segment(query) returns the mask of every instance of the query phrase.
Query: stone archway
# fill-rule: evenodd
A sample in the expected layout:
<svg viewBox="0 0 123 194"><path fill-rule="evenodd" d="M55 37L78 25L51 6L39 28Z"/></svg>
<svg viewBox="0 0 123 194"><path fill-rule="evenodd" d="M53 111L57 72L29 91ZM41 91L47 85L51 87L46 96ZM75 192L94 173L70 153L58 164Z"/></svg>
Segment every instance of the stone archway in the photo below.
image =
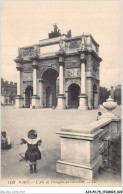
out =
<svg viewBox="0 0 123 194"><path fill-rule="evenodd" d="M57 97L58 93L56 85L57 85L58 72L54 69L48 68L50 69L48 69L44 72L42 76L43 84L43 88L44 96L43 94L44 102L44 107L50 108L52 107L56 107L57 103Z"/></svg>
<svg viewBox="0 0 123 194"><path fill-rule="evenodd" d="M79 101L80 89L79 85L73 83L73 84L70 85L68 89L68 108L78 108L79 105Z"/></svg>
<svg viewBox="0 0 123 194"><path fill-rule="evenodd" d="M32 86L28 86L25 90L25 107L30 108L31 102L32 104L32 98L31 100L33 93L33 87Z"/></svg>

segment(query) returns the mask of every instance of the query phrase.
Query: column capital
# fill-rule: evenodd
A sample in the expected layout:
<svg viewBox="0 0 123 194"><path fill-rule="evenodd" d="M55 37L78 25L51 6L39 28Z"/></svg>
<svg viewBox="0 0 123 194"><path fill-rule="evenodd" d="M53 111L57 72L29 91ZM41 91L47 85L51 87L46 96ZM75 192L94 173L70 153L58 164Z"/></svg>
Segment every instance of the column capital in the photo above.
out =
<svg viewBox="0 0 123 194"><path fill-rule="evenodd" d="M21 64L19 63L17 63L16 67L17 71L21 71L22 73L23 69L23 68Z"/></svg>
<svg viewBox="0 0 123 194"><path fill-rule="evenodd" d="M60 50L55 54L58 56L65 56L65 51L64 50Z"/></svg>
<svg viewBox="0 0 123 194"><path fill-rule="evenodd" d="M23 64L23 62L24 62L22 58L18 56L16 59L13 60L18 64Z"/></svg>
<svg viewBox="0 0 123 194"><path fill-rule="evenodd" d="M81 63L86 63L86 52L81 50L78 50L78 54L80 58Z"/></svg>
<svg viewBox="0 0 123 194"><path fill-rule="evenodd" d="M32 65L33 69L37 69L39 67L38 63L40 59L39 58L37 55L35 55L31 57L32 63Z"/></svg>
<svg viewBox="0 0 123 194"><path fill-rule="evenodd" d="M33 69L38 69L39 66L37 61L33 61L32 64Z"/></svg>
<svg viewBox="0 0 123 194"><path fill-rule="evenodd" d="M64 65L65 52L62 50L60 50L60 51L56 53L58 57L59 63L59 65Z"/></svg>
<svg viewBox="0 0 123 194"><path fill-rule="evenodd" d="M59 65L62 65L63 66L65 62L64 59L64 57L63 56L59 56Z"/></svg>
<svg viewBox="0 0 123 194"><path fill-rule="evenodd" d="M80 55L80 59L81 63L86 63L86 57L85 53L81 53Z"/></svg>

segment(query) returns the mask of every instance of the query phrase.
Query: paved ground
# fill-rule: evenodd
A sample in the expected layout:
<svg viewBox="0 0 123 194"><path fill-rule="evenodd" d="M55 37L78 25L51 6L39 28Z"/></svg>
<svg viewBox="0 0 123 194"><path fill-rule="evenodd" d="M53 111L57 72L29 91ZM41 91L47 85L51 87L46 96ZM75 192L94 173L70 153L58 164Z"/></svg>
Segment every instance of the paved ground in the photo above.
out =
<svg viewBox="0 0 123 194"><path fill-rule="evenodd" d="M1 116L2 124L2 130L6 131L11 139L12 143L12 147L10 150L6 150L1 152L2 157L1 161L2 169L2 178L4 181L9 180L30 180L33 185L37 179L41 183L37 182L37 186L43 186L43 182L42 184L41 181L48 180L56 181L61 181L65 180L70 182L74 185L75 182L83 184L83 180L80 178L73 177L62 174L56 172L56 163L60 156L60 143L59 138L55 132L63 126L74 124L87 124L91 122L96 120L98 110L92 110L82 111L74 109L59 111L61 110L41 109L15 109L12 107L2 107L2 118ZM30 175L29 170L28 164L23 161L19 162L20 158L19 153L23 153L26 149L25 145L19 145L21 137L25 137L30 129L36 129L38 133L39 137L41 137L43 144L42 144L44 148L41 148L42 152L42 159L38 163L38 173ZM102 183L109 183L113 183L118 185L120 182L120 174L113 175L110 173L105 172L105 173L96 176L96 182L101 186ZM120 108L118 107L116 111L119 116L120 114ZM106 111L101 107L101 113ZM4 186L8 183L2 181L2 183ZM24 186L24 184L24 183L19 183L19 186ZM13 184L8 186L14 186Z"/></svg>

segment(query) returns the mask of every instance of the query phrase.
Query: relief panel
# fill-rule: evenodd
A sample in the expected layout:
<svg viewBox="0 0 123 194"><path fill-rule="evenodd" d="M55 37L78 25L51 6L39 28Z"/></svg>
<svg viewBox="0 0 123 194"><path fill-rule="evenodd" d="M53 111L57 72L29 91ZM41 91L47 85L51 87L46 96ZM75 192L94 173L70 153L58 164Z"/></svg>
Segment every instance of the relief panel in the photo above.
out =
<svg viewBox="0 0 123 194"><path fill-rule="evenodd" d="M69 61L65 64L66 68L69 68L80 67L80 63L79 65L78 61L71 61L73 62Z"/></svg>
<svg viewBox="0 0 123 194"><path fill-rule="evenodd" d="M33 56L34 50L34 48L32 47L28 48L20 48L18 52L19 52L19 56L22 57L29 56Z"/></svg>
<svg viewBox="0 0 123 194"><path fill-rule="evenodd" d="M26 73L30 72L31 74L33 71L32 64L30 63L25 63L27 64L23 64L23 72Z"/></svg>
<svg viewBox="0 0 123 194"><path fill-rule="evenodd" d="M74 40L70 42L67 42L65 46L66 48L66 50L71 49L73 49L80 48L81 44L81 40Z"/></svg>
<svg viewBox="0 0 123 194"><path fill-rule="evenodd" d="M24 73L24 81L32 81L33 79L33 74L31 73Z"/></svg>
<svg viewBox="0 0 123 194"><path fill-rule="evenodd" d="M18 54L20 57L24 57L26 56L30 57L28 56L39 55L40 53L40 47L36 45L32 46L34 47L20 48L18 50Z"/></svg>
<svg viewBox="0 0 123 194"><path fill-rule="evenodd" d="M66 78L73 77L81 77L80 70L80 68L68 68L70 69L66 69Z"/></svg>

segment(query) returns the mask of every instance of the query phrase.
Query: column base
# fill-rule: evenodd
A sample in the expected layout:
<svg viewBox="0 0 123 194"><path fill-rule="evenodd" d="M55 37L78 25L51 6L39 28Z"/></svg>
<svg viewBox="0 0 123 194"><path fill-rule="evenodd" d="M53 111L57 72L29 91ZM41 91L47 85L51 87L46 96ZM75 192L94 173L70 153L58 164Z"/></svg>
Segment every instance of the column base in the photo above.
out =
<svg viewBox="0 0 123 194"><path fill-rule="evenodd" d="M86 94L81 94L79 97L79 105L78 109L81 110L87 110L88 109L87 102L87 98Z"/></svg>
<svg viewBox="0 0 123 194"><path fill-rule="evenodd" d="M93 180L98 171L100 166L102 166L102 158L103 157L99 156L91 163L93 164L80 164L68 162L60 160L57 161L56 167L56 171L60 173L66 174L71 176L80 177L86 179Z"/></svg>
<svg viewBox="0 0 123 194"><path fill-rule="evenodd" d="M23 108L24 104L24 98L20 95L19 95L15 97L15 103L14 107L17 108Z"/></svg>
<svg viewBox="0 0 123 194"><path fill-rule="evenodd" d="M61 109L66 109L66 97L63 95L58 95L57 108L55 109L63 110Z"/></svg>
<svg viewBox="0 0 123 194"><path fill-rule="evenodd" d="M31 108L40 108L40 97L37 96L37 95L33 95L35 96L32 96L32 103Z"/></svg>

